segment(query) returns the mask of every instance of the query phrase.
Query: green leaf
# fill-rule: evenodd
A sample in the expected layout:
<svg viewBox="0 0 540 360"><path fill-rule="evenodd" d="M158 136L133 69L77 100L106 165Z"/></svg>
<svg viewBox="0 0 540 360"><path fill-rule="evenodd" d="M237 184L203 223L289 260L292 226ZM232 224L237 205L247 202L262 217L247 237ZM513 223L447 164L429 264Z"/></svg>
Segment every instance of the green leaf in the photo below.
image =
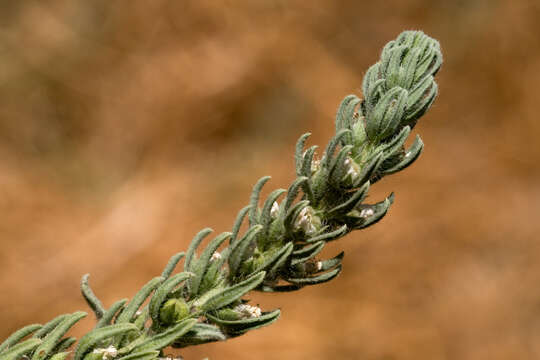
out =
<svg viewBox="0 0 540 360"><path fill-rule="evenodd" d="M39 346L42 342L42 340L37 338L31 338L19 343L8 349L3 351L0 355L0 360L17 360L22 356L32 351Z"/></svg>
<svg viewBox="0 0 540 360"><path fill-rule="evenodd" d="M338 132L329 142L325 150L323 158L321 161L321 165L326 168L329 169L334 153L341 140L343 137L351 134L351 130L347 129L343 129Z"/></svg>
<svg viewBox="0 0 540 360"><path fill-rule="evenodd" d="M70 315L68 314L62 314L47 323L32 336L35 338L42 338L44 337L51 331L60 323Z"/></svg>
<svg viewBox="0 0 540 360"><path fill-rule="evenodd" d="M171 277L162 283L156 290L150 301L149 306L149 313L151 317L154 324L159 324L160 309L163 303L167 298L169 294L176 286L195 274L184 272L182 272Z"/></svg>
<svg viewBox="0 0 540 360"><path fill-rule="evenodd" d="M96 328L100 328L109 325L119 310L123 308L123 306L127 303L128 299L123 299L116 302L107 310L105 312L101 318L97 323L95 327Z"/></svg>
<svg viewBox="0 0 540 360"><path fill-rule="evenodd" d="M319 147L315 145L311 147L305 152L305 153L303 162L301 166L301 170L299 175L298 176L302 175L308 178L311 177L312 171L312 167L314 155L316 151Z"/></svg>
<svg viewBox="0 0 540 360"><path fill-rule="evenodd" d="M280 196L286 192L286 190L284 189L277 189L273 191L272 191L265 202L261 213L261 223L265 229L266 229L272 220L272 218L270 213L272 207L274 203Z"/></svg>
<svg viewBox="0 0 540 360"><path fill-rule="evenodd" d="M176 340L178 339L187 332L197 323L197 319L185 319L174 326L161 333L155 335L149 338L144 341L133 350L139 352L145 350L160 350L172 344Z"/></svg>
<svg viewBox="0 0 540 360"><path fill-rule="evenodd" d="M327 242L330 241L335 240L346 234L348 229L347 225L344 225L339 228L333 231L327 233L323 233L308 239L307 240L308 243L313 243L318 241L323 240Z"/></svg>
<svg viewBox="0 0 540 360"><path fill-rule="evenodd" d="M339 152L335 159L332 163L330 169L329 178L335 187L339 188L344 177L347 171L347 168L345 164L345 160L350 154L353 148L353 145L345 145Z"/></svg>
<svg viewBox="0 0 540 360"><path fill-rule="evenodd" d="M221 319L211 314L206 314L209 319L225 328L227 333L231 335L236 336L243 334L251 330L253 330L269 325L274 322L279 318L281 313L279 309L273 311L264 313L258 317L252 317L236 320L227 320Z"/></svg>
<svg viewBox="0 0 540 360"><path fill-rule="evenodd" d="M194 258L195 252L198 247L204 238L208 235L213 231L211 228L205 228L200 231L196 235L191 242L187 252L186 258L184 264L184 271L186 272L190 272L192 271L191 266L193 264L191 264Z"/></svg>
<svg viewBox="0 0 540 360"><path fill-rule="evenodd" d="M393 193L383 201L373 205L363 205L361 209L351 211L348 215L358 218L357 222L354 227L356 229L362 229L372 225L381 220L386 214L389 208L393 202L394 197ZM371 214L367 213L368 210L371 210Z"/></svg>
<svg viewBox="0 0 540 360"><path fill-rule="evenodd" d="M319 241L300 250L293 252L293 258L291 262L292 266L302 263L312 258L321 252L325 245L325 241Z"/></svg>
<svg viewBox="0 0 540 360"><path fill-rule="evenodd" d="M322 272L327 271L339 265L341 265L342 260L344 256L344 252L340 252L336 257L326 260L320 261L321 267L320 265L320 270L317 272Z"/></svg>
<svg viewBox="0 0 540 360"><path fill-rule="evenodd" d="M81 291L84 298L89 306L95 314L98 320L104 315L105 310L101 302L94 293L91 288L88 281L89 277L89 273L82 276L81 285Z"/></svg>
<svg viewBox="0 0 540 360"><path fill-rule="evenodd" d="M162 283L164 279L160 276L154 278L150 281L138 292L136 294L128 305L124 309L119 315L116 320L116 324L124 323L128 323L132 321L136 313L144 302L153 291Z"/></svg>
<svg viewBox="0 0 540 360"><path fill-rule="evenodd" d="M181 338L176 340L171 346L178 348L212 342L217 341L222 341L226 340L226 336L223 333L217 326L208 324L197 323L185 334Z"/></svg>
<svg viewBox="0 0 540 360"><path fill-rule="evenodd" d="M49 360L65 360L68 356L71 353L69 352L58 352L60 353L56 353L49 358Z"/></svg>
<svg viewBox="0 0 540 360"><path fill-rule="evenodd" d="M42 360L49 356L54 347L58 344L57 343L68 330L76 323L83 318L88 315L84 312L76 312L70 315L69 315L59 324L44 338L42 342L39 346L35 351L33 355L32 360Z"/></svg>
<svg viewBox="0 0 540 360"><path fill-rule="evenodd" d="M319 284L330 281L336 277L340 273L342 269L341 265L330 271L317 276L304 278L288 278L287 281L297 285L314 285Z"/></svg>
<svg viewBox="0 0 540 360"><path fill-rule="evenodd" d="M250 201L249 222L250 226L259 223L259 212L258 205L260 193L263 187L266 183L272 177L266 176L259 179L257 183L255 184L250 197Z"/></svg>
<svg viewBox="0 0 540 360"><path fill-rule="evenodd" d="M355 191L349 199L343 203L331 209L327 213L327 217L340 217L354 209L355 207L365 199L368 193L370 186L370 181L366 181L362 187Z"/></svg>
<svg viewBox="0 0 540 360"><path fill-rule="evenodd" d="M90 352L103 341L112 339L112 338L126 334L130 332L138 332L137 328L134 324L128 323L120 323L117 324L106 326L92 331L83 336L79 342L78 346L75 352L74 359L72 360L82 360L86 354Z"/></svg>
<svg viewBox="0 0 540 360"><path fill-rule="evenodd" d="M335 124L336 126L336 133L343 129L351 129L352 126L356 108L361 101L356 95L347 95L341 103L337 111ZM342 147L348 144L352 144L352 136L349 134L342 139Z"/></svg>
<svg viewBox="0 0 540 360"><path fill-rule="evenodd" d="M300 171L301 171L303 160L303 151L307 138L312 134L308 133L304 133L298 140L296 144L295 153L296 174L299 176L301 175Z"/></svg>
<svg viewBox="0 0 540 360"><path fill-rule="evenodd" d="M185 256L185 252L179 252L171 257L165 268L162 273L161 276L165 279L169 278L179 261Z"/></svg>
<svg viewBox="0 0 540 360"><path fill-rule="evenodd" d="M235 276L239 269L241 264L246 258L246 251L254 238L263 228L262 225L256 225L251 227L241 239L234 243L231 247L231 253L229 257L229 267L231 276Z"/></svg>
<svg viewBox="0 0 540 360"><path fill-rule="evenodd" d="M74 337L66 337L68 338L64 338L60 341L57 344L53 350L52 353L56 354L64 351L71 347L78 340Z"/></svg>
<svg viewBox="0 0 540 360"><path fill-rule="evenodd" d="M242 296L256 287L263 281L266 274L266 272L262 271L261 272L251 276L245 280L234 285L226 288L220 291L207 300L204 304L201 304L201 308L203 311L216 310L232 303L242 297Z"/></svg>
<svg viewBox="0 0 540 360"><path fill-rule="evenodd" d="M115 360L148 360L157 359L159 354L159 351L155 350L144 350L146 351L141 351L133 353L128 355L115 358Z"/></svg>
<svg viewBox="0 0 540 360"><path fill-rule="evenodd" d="M417 135L414 142L411 146L406 152L405 155L401 161L390 169L385 170L385 174L390 174L398 172L406 168L412 164L420 155L423 149L424 144L419 136Z"/></svg>
<svg viewBox="0 0 540 360"><path fill-rule="evenodd" d="M219 235L210 242L201 255L200 259L198 261L198 266L192 270L194 274L193 278L189 282L190 286L189 287L191 294L197 294L199 291L199 287L204 275L209 267L210 260L212 256L217 250L221 245L224 241L225 242L233 233L225 232Z"/></svg>
<svg viewBox="0 0 540 360"><path fill-rule="evenodd" d="M374 108L372 112L367 115L366 126L366 132L369 139L373 142L377 142L394 134L398 127L405 111L407 103L408 94L406 90L397 86L387 91Z"/></svg>
<svg viewBox="0 0 540 360"><path fill-rule="evenodd" d="M27 336L42 328L42 324L31 324L33 325L28 325L18 330L12 334L1 344L0 345L0 353L6 349L14 345Z"/></svg>
<svg viewBox="0 0 540 360"><path fill-rule="evenodd" d="M237 217L233 226L232 233L230 240L230 244L232 245L236 240L238 236L238 234L244 219L251 207L252 206L248 205L241 209L237 216Z"/></svg>
<svg viewBox="0 0 540 360"><path fill-rule="evenodd" d="M299 176L289 187L287 192L287 196L285 202L284 211L287 212L290 208L298 195L300 187L308 180L308 178L304 176Z"/></svg>
<svg viewBox="0 0 540 360"><path fill-rule="evenodd" d="M259 271L273 268L273 265L276 264L283 255L286 254L287 258L291 252L294 246L292 242L289 242L282 247L277 251L273 252L271 256L265 257L265 259L263 263L256 269L255 269L254 273L258 273Z"/></svg>

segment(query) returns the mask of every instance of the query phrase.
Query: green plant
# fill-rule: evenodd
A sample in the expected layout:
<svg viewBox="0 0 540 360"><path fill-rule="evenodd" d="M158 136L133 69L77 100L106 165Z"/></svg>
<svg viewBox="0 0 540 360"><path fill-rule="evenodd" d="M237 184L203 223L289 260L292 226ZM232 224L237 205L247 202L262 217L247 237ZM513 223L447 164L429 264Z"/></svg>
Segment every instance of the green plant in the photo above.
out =
<svg viewBox="0 0 540 360"><path fill-rule="evenodd" d="M319 260L317 256L328 242L342 237L352 231L373 225L385 215L393 201L393 194L377 204L363 204L370 187L384 176L403 170L417 159L424 147L419 135L406 150L404 144L419 118L429 109L438 91L434 78L443 60L438 42L418 31L405 31L384 47L379 62L370 67L363 80L363 100L354 95L347 96L340 105L336 117L336 134L330 141L320 159L315 158L317 145L303 150L309 134L302 135L296 145L295 160L297 177L287 189L274 189L259 208L259 194L269 177L262 177L254 187L248 205L240 211L231 231L219 234L197 253L203 240L213 231L208 228L201 230L194 238L186 253L178 253L171 258L161 275L148 282L130 301L123 298L106 309L90 288L87 275L82 277L81 288L84 297L97 318L95 328L80 339L73 356L75 360L119 359L124 360L151 360L163 355L162 351L166 346L181 347L228 339L272 323L281 315L279 310L264 312L241 298L251 290L270 292L296 291L305 286L325 283L340 274L343 252L331 259ZM18 330L0 345L0 360L13 360L24 358L35 360L64 360L70 353L69 349L77 339L64 336L72 326L88 314L82 312L61 315L44 325L29 325ZM173 274L180 259L184 259L183 271ZM246 217L248 229L241 235L240 229Z"/></svg>

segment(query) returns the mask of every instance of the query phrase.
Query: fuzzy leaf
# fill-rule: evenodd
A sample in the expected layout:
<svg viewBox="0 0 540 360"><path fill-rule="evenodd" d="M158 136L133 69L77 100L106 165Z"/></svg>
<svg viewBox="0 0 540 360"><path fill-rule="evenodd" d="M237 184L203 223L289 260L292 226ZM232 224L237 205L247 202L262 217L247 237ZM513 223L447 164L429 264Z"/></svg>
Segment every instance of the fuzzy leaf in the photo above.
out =
<svg viewBox="0 0 540 360"><path fill-rule="evenodd" d="M319 241L315 243L307 246L300 250L295 251L292 253L293 257L291 264L293 266L306 261L312 258L321 252L325 245L325 241Z"/></svg>
<svg viewBox="0 0 540 360"><path fill-rule="evenodd" d="M230 244L232 245L236 240L243 221L246 215L249 211L251 207L252 206L248 205L241 209L237 216L237 217L233 226L232 233L230 240Z"/></svg>
<svg viewBox="0 0 540 360"><path fill-rule="evenodd" d="M385 174L391 174L400 171L404 169L413 163L420 155L424 146L421 138L417 135L414 142L411 146L406 152L402 160L396 165L389 169L385 170Z"/></svg>
<svg viewBox="0 0 540 360"><path fill-rule="evenodd" d="M324 272L334 268L341 264L342 260L344 256L344 252L342 252L333 258L321 261L320 262L320 270L317 271L319 272Z"/></svg>
<svg viewBox="0 0 540 360"><path fill-rule="evenodd" d="M224 232L214 238L205 249L198 260L197 264L198 266L192 270L194 274L193 278L190 280L189 284L190 294L198 294L200 284L210 264L210 260L213 255L217 250L232 234L228 232Z"/></svg>
<svg viewBox="0 0 540 360"><path fill-rule="evenodd" d="M89 306L95 314L98 320L104 315L105 310L101 302L94 293L91 288L88 281L89 277L89 273L82 276L81 285L81 291L84 298Z"/></svg>
<svg viewBox="0 0 540 360"><path fill-rule="evenodd" d="M334 278L340 273L342 269L341 265L330 271L317 276L304 278L290 278L286 280L297 285L313 285L322 283L330 281Z"/></svg>
<svg viewBox="0 0 540 360"><path fill-rule="evenodd" d="M269 325L274 322L279 318L281 313L279 309L270 312L264 313L258 317L252 317L236 320L224 320L210 314L206 314L209 319L225 328L227 333L236 336L243 334L251 330L253 330Z"/></svg>
<svg viewBox="0 0 540 360"><path fill-rule="evenodd" d="M163 303L166 299L170 292L179 284L195 274L184 272L175 275L171 277L162 283L156 290L150 301L149 306L149 313L151 317L154 324L159 324L159 320L160 310Z"/></svg>
<svg viewBox="0 0 540 360"><path fill-rule="evenodd" d="M155 350L143 350L145 351L141 351L133 353L128 355L115 358L115 360L148 360L157 359L159 354L159 351Z"/></svg>
<svg viewBox="0 0 540 360"><path fill-rule="evenodd" d="M119 310L127 303L128 299L123 299L116 302L107 310L105 312L101 319L96 324L95 328L100 328L105 326L110 325L112 320Z"/></svg>
<svg viewBox="0 0 540 360"><path fill-rule="evenodd" d="M116 323L128 323L132 321L137 311L143 303L154 290L165 280L161 277L156 277L150 281L136 294L128 305L124 309L117 318Z"/></svg>
<svg viewBox="0 0 540 360"><path fill-rule="evenodd" d="M130 332L138 332L137 328L134 324L128 323L121 323L119 324L111 325L96 329L88 333L82 337L75 352L73 360L82 360L86 354L93 350L97 345L106 340L111 339L117 336L123 335Z"/></svg>
<svg viewBox="0 0 540 360"><path fill-rule="evenodd" d="M36 333L32 336L35 338L42 338L44 337L66 318L70 315L68 314L62 314L45 324L42 328L35 332Z"/></svg>
<svg viewBox="0 0 540 360"><path fill-rule="evenodd" d="M263 228L262 225L255 225L249 229L243 237L231 246L231 253L229 257L229 267L231 275L235 276L246 257L246 251L254 238Z"/></svg>
<svg viewBox="0 0 540 360"><path fill-rule="evenodd" d="M0 353L0 360L17 360L22 356L32 351L39 346L42 342L42 340L37 338L31 338L19 343L8 349Z"/></svg>
<svg viewBox="0 0 540 360"><path fill-rule="evenodd" d="M42 328L42 324L31 324L33 325L28 325L18 330L12 334L1 344L0 345L0 353L6 349L14 345L27 336Z"/></svg>
<svg viewBox="0 0 540 360"><path fill-rule="evenodd" d="M230 304L235 301L242 297L242 296L256 287L263 281L266 274L266 272L262 271L261 272L251 276L247 279L232 286L226 288L220 291L207 300L201 307L202 311L216 310Z"/></svg>
<svg viewBox="0 0 540 360"><path fill-rule="evenodd" d="M35 350L33 355L32 360L42 360L51 354L51 352L57 343L68 330L76 323L83 318L88 315L84 312L76 312L69 315L48 334L43 340L39 347Z"/></svg>
<svg viewBox="0 0 540 360"><path fill-rule="evenodd" d="M185 256L185 252L179 252L171 257L169 261L163 271L161 275L164 279L165 279L169 278L179 261Z"/></svg>
<svg viewBox="0 0 540 360"><path fill-rule="evenodd" d="M296 144L295 153L295 161L296 173L299 177L301 175L300 171L301 171L303 160L303 151L307 138L312 134L308 133L304 133L298 140Z"/></svg>
<svg viewBox="0 0 540 360"><path fill-rule="evenodd" d="M342 236L346 233L348 228L347 225L344 225L339 228L333 231L327 233L323 233L308 239L306 243L313 243L318 241L323 240L327 242L338 239L338 238Z"/></svg>
<svg viewBox="0 0 540 360"><path fill-rule="evenodd" d="M211 342L218 341L222 341L226 340L226 336L223 333L217 326L208 324L198 323L192 327L189 331L180 338L175 341L172 346L178 348L179 348L191 345L196 345Z"/></svg>
<svg viewBox="0 0 540 360"><path fill-rule="evenodd" d="M210 234L213 230L210 228L205 228L203 229L197 233L191 242L187 252L186 257L184 264L184 272L188 272L192 271L191 267L193 259L194 259L195 253L196 250L204 238Z"/></svg>
<svg viewBox="0 0 540 360"><path fill-rule="evenodd" d="M197 322L197 319L185 319L174 326L161 333L155 335L145 340L141 344L133 349L138 352L148 350L160 350L170 345L191 329Z"/></svg>
<svg viewBox="0 0 540 360"><path fill-rule="evenodd" d="M252 193L250 197L250 203L249 220L250 226L259 223L259 213L258 204L261 190L266 183L272 177L268 176L260 178L253 188Z"/></svg>

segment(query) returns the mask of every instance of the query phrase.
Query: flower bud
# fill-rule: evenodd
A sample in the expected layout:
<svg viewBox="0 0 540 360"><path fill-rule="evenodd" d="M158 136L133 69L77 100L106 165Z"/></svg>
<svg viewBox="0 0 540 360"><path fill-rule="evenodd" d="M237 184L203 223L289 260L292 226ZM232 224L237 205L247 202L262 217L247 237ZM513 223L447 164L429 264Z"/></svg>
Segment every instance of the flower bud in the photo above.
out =
<svg viewBox="0 0 540 360"><path fill-rule="evenodd" d="M168 299L164 304L160 310L159 316L161 321L162 322L167 325L173 324L187 317L190 313L188 305L184 301L180 299Z"/></svg>

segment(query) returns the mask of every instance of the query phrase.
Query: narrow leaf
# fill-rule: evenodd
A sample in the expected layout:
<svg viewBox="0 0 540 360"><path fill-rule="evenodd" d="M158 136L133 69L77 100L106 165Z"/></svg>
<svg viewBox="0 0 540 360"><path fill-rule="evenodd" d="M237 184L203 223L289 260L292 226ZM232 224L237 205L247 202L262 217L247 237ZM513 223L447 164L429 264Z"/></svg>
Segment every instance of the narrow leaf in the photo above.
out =
<svg viewBox="0 0 540 360"><path fill-rule="evenodd" d="M194 257L197 248L205 237L210 234L213 230L210 228L205 228L200 231L196 235L191 242L187 252L186 258L184 264L184 271L188 272L191 271L191 263Z"/></svg>
<svg viewBox="0 0 540 360"><path fill-rule="evenodd" d="M109 325L92 331L83 336L79 342L78 346L75 352L74 359L72 360L82 360L86 354L93 350L97 346L104 341L109 340L117 336L123 335L133 331L138 332L137 328L134 324L128 323L120 323L122 324Z"/></svg>
<svg viewBox="0 0 540 360"><path fill-rule="evenodd" d="M225 306L237 300L242 297L242 296L256 287L263 281L266 274L266 272L262 271L259 273L251 276L247 279L232 286L228 287L224 289L207 300L201 307L203 311L216 310Z"/></svg>
<svg viewBox="0 0 540 360"><path fill-rule="evenodd" d="M304 278L290 278L286 280L297 285L312 285L319 284L330 281L338 275L341 271L342 267L338 265L335 269L317 276Z"/></svg>
<svg viewBox="0 0 540 360"><path fill-rule="evenodd" d="M95 327L96 328L100 328L109 325L119 310L127 303L128 299L123 299L116 302L106 311L102 317L97 323Z"/></svg>
<svg viewBox="0 0 540 360"><path fill-rule="evenodd" d="M198 321L197 319L185 319L174 326L161 333L155 335L151 337L144 341L134 349L134 351L153 350L160 350L170 345L179 338L191 329Z"/></svg>
<svg viewBox="0 0 540 360"><path fill-rule="evenodd" d="M249 220L250 226L259 223L259 212L258 205L260 193L263 187L266 183L272 177L266 176L259 179L257 183L255 184L250 197L250 203Z"/></svg>
<svg viewBox="0 0 540 360"><path fill-rule="evenodd" d="M42 342L42 340L37 338L31 338L17 344L1 353L0 354L0 360L17 360L22 356L32 351L39 346Z"/></svg>
<svg viewBox="0 0 540 360"><path fill-rule="evenodd" d="M14 345L27 336L42 328L42 324L31 324L33 325L28 325L18 330L12 334L1 344L0 345L0 353L4 350Z"/></svg>
<svg viewBox="0 0 540 360"><path fill-rule="evenodd" d="M57 343L68 330L77 322L88 315L84 312L76 312L70 315L69 315L59 324L44 338L42 342L39 346L35 351L33 355L32 360L42 360L49 356L54 347L58 344Z"/></svg>
<svg viewBox="0 0 540 360"><path fill-rule="evenodd" d="M132 321L137 311L144 302L153 291L162 283L163 279L162 277L156 277L150 281L140 290L136 294L131 301L118 316L116 322L117 324L124 323L128 323Z"/></svg>
<svg viewBox="0 0 540 360"><path fill-rule="evenodd" d="M84 298L89 306L95 314L98 320L104 315L105 310L101 302L94 293L91 288L88 281L89 279L89 274L85 274L82 278L81 283L81 291Z"/></svg>
<svg viewBox="0 0 540 360"><path fill-rule="evenodd" d="M194 275L192 273L182 272L171 277L162 283L156 290L150 301L149 306L149 313L152 319L155 324L159 324L159 315L161 307L163 303L166 299L170 292L179 284Z"/></svg>
<svg viewBox="0 0 540 360"><path fill-rule="evenodd" d="M179 252L171 257L169 261L163 271L161 275L164 279L167 279L171 275L179 261L185 256L185 252Z"/></svg>

